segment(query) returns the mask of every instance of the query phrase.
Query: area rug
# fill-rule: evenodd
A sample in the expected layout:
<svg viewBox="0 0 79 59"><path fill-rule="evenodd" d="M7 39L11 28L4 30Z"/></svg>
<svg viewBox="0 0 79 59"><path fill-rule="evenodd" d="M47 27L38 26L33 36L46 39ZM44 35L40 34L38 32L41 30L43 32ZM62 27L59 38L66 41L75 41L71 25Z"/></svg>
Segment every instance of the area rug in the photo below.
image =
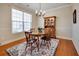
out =
<svg viewBox="0 0 79 59"><path fill-rule="evenodd" d="M33 49L31 54L31 47L27 47L26 51L25 48L27 44L26 42L20 44L10 48L6 50L9 54L9 55L14 56L53 56L54 55L59 42L59 40L57 39L51 39L51 44L49 48L45 45L41 45L41 47L40 47L38 52L38 48ZM37 46L35 44L33 46ZM41 40L40 41L41 43ZM34 47L32 47L32 48L33 48Z"/></svg>

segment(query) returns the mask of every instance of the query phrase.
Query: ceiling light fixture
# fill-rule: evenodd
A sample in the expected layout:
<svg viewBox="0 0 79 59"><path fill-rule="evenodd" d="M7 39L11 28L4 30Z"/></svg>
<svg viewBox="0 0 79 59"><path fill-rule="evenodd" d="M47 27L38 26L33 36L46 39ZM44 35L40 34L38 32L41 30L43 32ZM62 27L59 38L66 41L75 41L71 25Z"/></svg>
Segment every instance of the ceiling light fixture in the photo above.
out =
<svg viewBox="0 0 79 59"><path fill-rule="evenodd" d="M42 10L42 6L40 2L39 6L39 10L36 10L35 12L36 16L43 16L47 13L46 12L45 10Z"/></svg>

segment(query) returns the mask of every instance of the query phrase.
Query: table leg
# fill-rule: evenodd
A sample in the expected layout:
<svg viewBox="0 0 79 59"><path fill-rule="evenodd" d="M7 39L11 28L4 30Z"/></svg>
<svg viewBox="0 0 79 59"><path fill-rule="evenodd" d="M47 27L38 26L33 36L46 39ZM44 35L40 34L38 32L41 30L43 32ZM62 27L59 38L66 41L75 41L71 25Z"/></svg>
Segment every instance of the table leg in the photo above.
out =
<svg viewBox="0 0 79 59"><path fill-rule="evenodd" d="M39 35L38 37L38 52L39 50Z"/></svg>

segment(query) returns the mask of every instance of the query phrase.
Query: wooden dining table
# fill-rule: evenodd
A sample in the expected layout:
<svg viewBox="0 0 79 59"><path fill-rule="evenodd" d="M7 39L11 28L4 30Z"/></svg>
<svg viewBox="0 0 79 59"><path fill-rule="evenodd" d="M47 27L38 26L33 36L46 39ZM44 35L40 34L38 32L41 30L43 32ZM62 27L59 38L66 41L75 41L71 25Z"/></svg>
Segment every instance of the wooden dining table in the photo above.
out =
<svg viewBox="0 0 79 59"><path fill-rule="evenodd" d="M43 35L45 35L45 33L34 32L29 34L32 36L37 37L38 37L38 41L39 39L39 37Z"/></svg>

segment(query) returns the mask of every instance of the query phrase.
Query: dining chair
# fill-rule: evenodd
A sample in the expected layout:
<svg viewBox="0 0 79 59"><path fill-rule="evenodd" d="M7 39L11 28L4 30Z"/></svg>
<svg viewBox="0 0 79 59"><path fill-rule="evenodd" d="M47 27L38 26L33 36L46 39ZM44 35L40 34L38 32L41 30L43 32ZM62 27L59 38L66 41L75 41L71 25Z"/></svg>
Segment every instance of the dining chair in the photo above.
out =
<svg viewBox="0 0 79 59"><path fill-rule="evenodd" d="M40 39L42 40L41 45L42 45L45 44L48 48L49 50L49 48L51 44L50 40L51 42L51 37L50 28L45 28L45 35ZM42 43L43 43L44 44L42 44Z"/></svg>
<svg viewBox="0 0 79 59"><path fill-rule="evenodd" d="M30 33L31 32L25 32L26 42L27 42L25 50L26 51L27 47L31 47L31 53L32 55L33 45L34 44L36 44L36 45L35 49L37 47L37 42L38 44L37 39L33 38ZM28 52L26 52L26 53L27 53Z"/></svg>

